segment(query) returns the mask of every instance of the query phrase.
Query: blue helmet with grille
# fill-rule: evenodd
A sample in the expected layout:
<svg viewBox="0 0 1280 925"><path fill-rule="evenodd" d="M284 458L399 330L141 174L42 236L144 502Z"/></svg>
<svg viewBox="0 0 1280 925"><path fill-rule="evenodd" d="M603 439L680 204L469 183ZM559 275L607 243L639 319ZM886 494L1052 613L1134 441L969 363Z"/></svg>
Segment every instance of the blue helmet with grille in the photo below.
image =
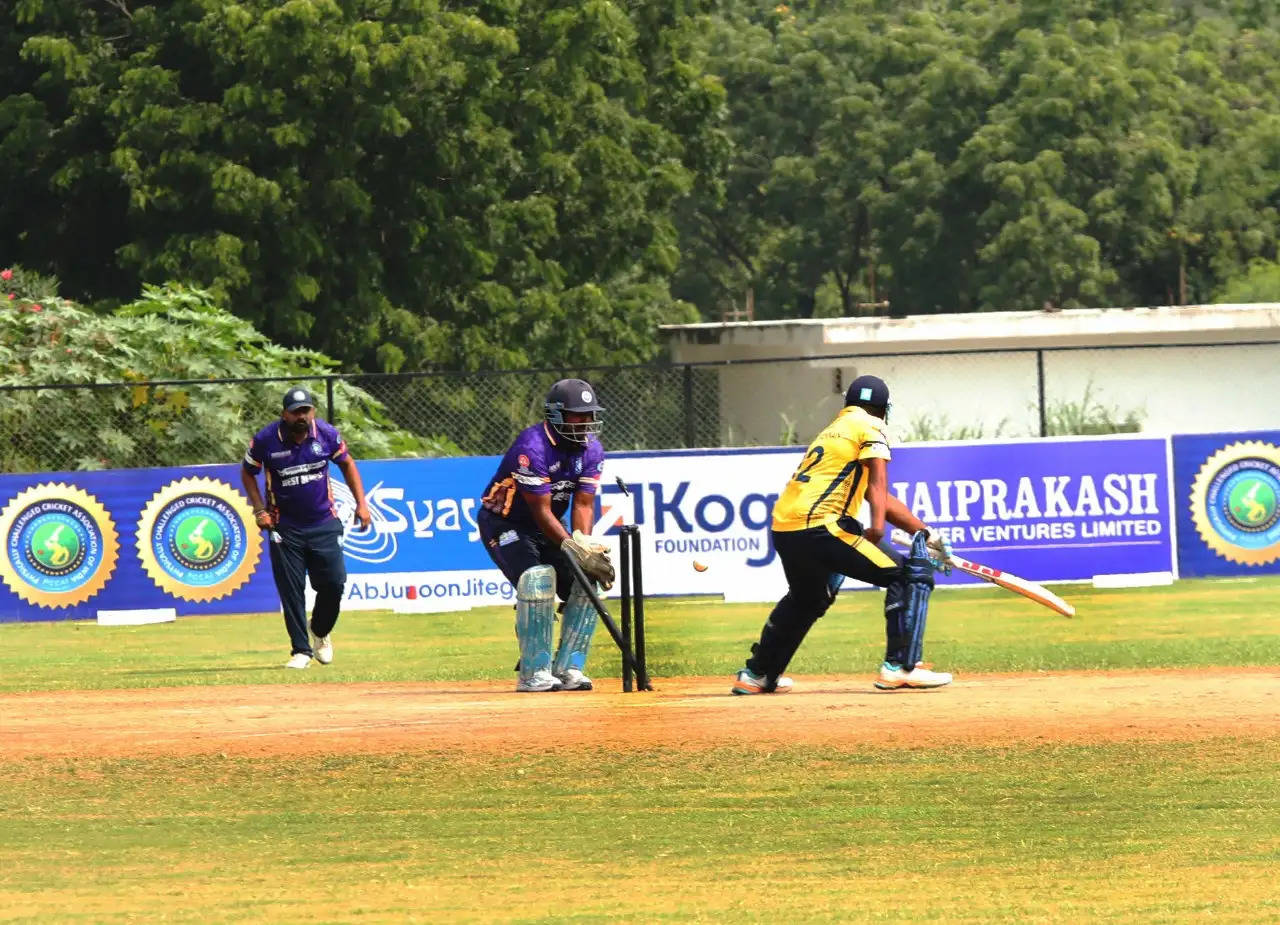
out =
<svg viewBox="0 0 1280 925"><path fill-rule="evenodd" d="M580 379L562 379L553 384L544 403L545 419L556 434L565 439L585 446L592 436L599 433L602 422L601 414L605 410L598 402L596 392L589 383ZM565 413L590 414L589 419L578 421L566 421Z"/></svg>

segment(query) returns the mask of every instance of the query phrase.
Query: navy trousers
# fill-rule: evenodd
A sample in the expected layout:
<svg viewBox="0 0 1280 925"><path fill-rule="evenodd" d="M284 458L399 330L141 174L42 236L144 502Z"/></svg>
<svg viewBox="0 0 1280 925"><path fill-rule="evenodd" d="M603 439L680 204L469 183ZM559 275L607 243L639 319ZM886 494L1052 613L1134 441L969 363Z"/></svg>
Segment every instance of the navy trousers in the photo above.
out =
<svg viewBox="0 0 1280 925"><path fill-rule="evenodd" d="M336 518L307 527L276 527L279 542L269 539L270 558L274 580L281 600L285 623L291 642L291 654L313 654L307 622L305 600L305 583L308 577L316 596L310 630L318 637L328 635L336 624L346 577L346 569L340 542L343 532L342 523Z"/></svg>

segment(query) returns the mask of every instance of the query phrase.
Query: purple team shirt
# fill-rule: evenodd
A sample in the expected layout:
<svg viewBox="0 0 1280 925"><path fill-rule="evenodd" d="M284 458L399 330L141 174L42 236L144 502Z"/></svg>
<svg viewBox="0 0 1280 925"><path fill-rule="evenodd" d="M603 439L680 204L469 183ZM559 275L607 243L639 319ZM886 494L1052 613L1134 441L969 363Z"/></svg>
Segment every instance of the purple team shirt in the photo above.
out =
<svg viewBox="0 0 1280 925"><path fill-rule="evenodd" d="M484 508L508 521L518 529L537 530L530 509L519 493L550 494L552 514L561 519L577 491L593 495L597 492L604 463L604 450L594 436L585 447L575 442L555 438L544 422L527 428L520 433L503 457L481 500Z"/></svg>
<svg viewBox="0 0 1280 925"><path fill-rule="evenodd" d="M280 525L298 527L312 526L338 516L333 504L329 473L329 462L340 462L348 457L347 447L334 426L316 417L309 435L299 444L291 440L281 420L269 424L254 435L243 460L244 468L254 474L266 469L266 501L268 509L276 513Z"/></svg>

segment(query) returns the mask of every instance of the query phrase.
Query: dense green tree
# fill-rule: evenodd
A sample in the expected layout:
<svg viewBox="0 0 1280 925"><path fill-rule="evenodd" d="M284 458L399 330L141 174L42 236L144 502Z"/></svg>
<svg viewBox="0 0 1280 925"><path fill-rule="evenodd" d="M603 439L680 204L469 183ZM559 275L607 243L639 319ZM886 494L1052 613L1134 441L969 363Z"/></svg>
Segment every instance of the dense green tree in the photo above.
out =
<svg viewBox="0 0 1280 925"><path fill-rule="evenodd" d="M708 28L702 64L725 83L732 156L724 186L696 190L681 210L688 243L675 291L705 306L754 287L761 318L853 312L873 291L898 313L1160 303L1203 300L1254 257L1274 257L1277 247L1277 120L1280 116L1280 15L1272 5L1229 0L1025 0L1021 2L844 0L771 6L727 0Z"/></svg>
<svg viewBox="0 0 1280 925"><path fill-rule="evenodd" d="M25 0L1 4L0 180L10 192L0 204L0 254L59 274L71 295L122 299L140 283L182 279L207 286L269 335L288 344L311 344L367 368L506 365L643 359L653 354L653 325L689 317L692 309L671 299L665 281L680 256L669 204L716 164L719 91L683 61L696 2L521 0L443 4L435 0L178 0L172 3Z"/></svg>

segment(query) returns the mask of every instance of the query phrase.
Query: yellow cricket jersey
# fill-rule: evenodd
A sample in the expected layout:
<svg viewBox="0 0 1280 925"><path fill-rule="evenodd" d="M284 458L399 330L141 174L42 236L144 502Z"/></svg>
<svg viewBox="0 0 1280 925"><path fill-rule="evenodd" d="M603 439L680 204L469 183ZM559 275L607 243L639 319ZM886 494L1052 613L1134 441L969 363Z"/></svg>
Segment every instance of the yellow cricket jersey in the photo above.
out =
<svg viewBox="0 0 1280 925"><path fill-rule="evenodd" d="M834 526L842 517L858 515L869 483L865 460L891 458L884 422L858 406L847 406L815 439L774 506L772 525L775 531L794 531L823 525Z"/></svg>

